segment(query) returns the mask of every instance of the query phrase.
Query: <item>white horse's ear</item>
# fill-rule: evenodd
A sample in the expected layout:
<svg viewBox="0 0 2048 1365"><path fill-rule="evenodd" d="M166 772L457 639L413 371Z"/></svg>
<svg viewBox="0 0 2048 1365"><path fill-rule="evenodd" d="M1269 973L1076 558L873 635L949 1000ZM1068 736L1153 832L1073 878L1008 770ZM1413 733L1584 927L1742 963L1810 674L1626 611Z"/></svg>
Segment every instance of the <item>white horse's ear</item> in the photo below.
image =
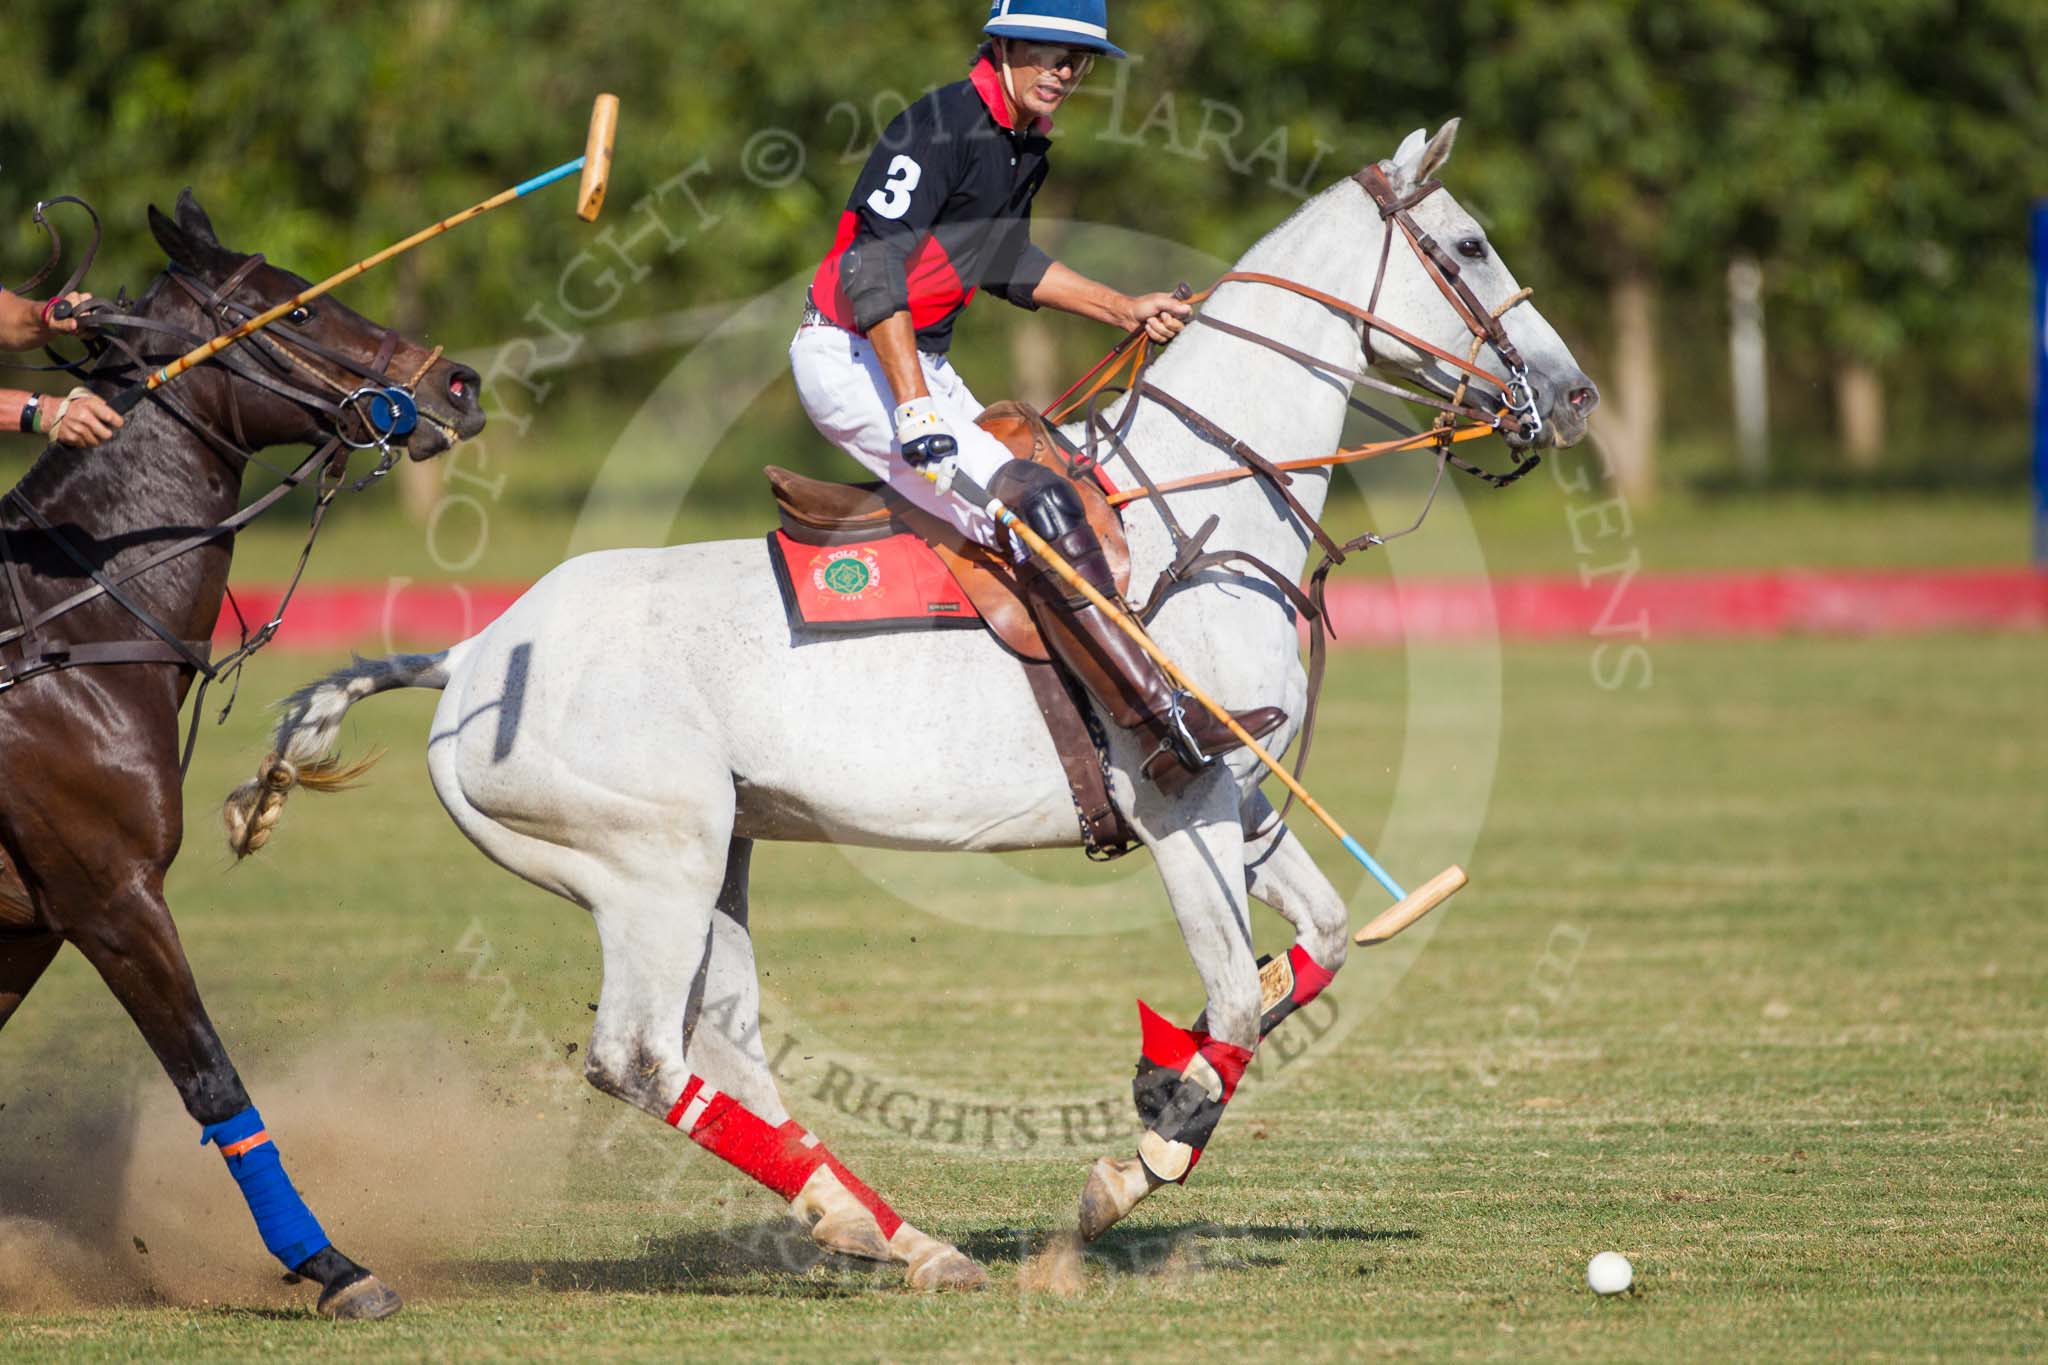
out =
<svg viewBox="0 0 2048 1365"><path fill-rule="evenodd" d="M1433 177L1449 159L1461 121L1455 116L1443 125L1423 150L1413 173L1413 180L1418 183Z"/></svg>
<svg viewBox="0 0 2048 1365"><path fill-rule="evenodd" d="M1418 128L1411 132L1402 142L1387 164L1391 180L1396 183L1413 183L1416 178L1415 169L1419 163L1425 149L1426 129Z"/></svg>

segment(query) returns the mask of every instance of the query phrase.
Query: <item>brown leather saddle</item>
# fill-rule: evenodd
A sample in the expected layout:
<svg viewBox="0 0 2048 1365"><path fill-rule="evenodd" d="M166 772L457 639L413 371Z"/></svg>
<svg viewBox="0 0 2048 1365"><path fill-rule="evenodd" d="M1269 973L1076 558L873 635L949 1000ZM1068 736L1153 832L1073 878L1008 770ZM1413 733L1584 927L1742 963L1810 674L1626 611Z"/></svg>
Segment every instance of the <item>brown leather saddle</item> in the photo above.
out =
<svg viewBox="0 0 2048 1365"><path fill-rule="evenodd" d="M1020 659L1049 663L1050 656L1019 588L1013 559L964 538L953 525L923 511L879 482L842 483L813 479L772 464L766 468L784 532L795 542L813 545L852 544L912 531L932 547L997 638ZM1070 476L1070 466L1037 410L1023 402L1005 402L987 408L976 423L1003 442L1015 456ZM1120 594L1129 590L1130 569L1128 551L1119 517L1099 484L1089 476L1072 480L1114 573Z"/></svg>
<svg viewBox="0 0 2048 1365"><path fill-rule="evenodd" d="M1068 779L1087 854L1102 862L1129 852L1138 843L1108 794L1107 737L1073 681L1052 661L1019 586L1013 559L963 538L953 525L924 512L881 483L840 483L808 478L776 465L765 468L775 497L783 531L793 540L808 545L845 545L912 531L932 547L998 640L1021 660ZM1119 517L1094 477L1076 477L1038 410L1020 402L1004 402L984 410L976 424L1003 441L1016 457L1043 465L1071 478L1112 568L1120 594L1128 591L1130 570L1128 550Z"/></svg>

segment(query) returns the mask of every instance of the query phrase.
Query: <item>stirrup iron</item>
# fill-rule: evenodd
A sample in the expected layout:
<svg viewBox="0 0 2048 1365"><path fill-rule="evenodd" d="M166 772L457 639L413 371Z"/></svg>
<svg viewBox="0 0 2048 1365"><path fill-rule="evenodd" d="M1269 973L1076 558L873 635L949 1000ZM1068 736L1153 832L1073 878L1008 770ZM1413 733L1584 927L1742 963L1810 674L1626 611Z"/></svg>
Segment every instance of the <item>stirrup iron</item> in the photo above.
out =
<svg viewBox="0 0 2048 1365"><path fill-rule="evenodd" d="M1185 711L1191 695L1182 689L1172 688L1170 704L1166 714L1161 719L1166 741L1182 764L1190 769L1198 771L1213 766L1217 760L1204 752L1188 726Z"/></svg>

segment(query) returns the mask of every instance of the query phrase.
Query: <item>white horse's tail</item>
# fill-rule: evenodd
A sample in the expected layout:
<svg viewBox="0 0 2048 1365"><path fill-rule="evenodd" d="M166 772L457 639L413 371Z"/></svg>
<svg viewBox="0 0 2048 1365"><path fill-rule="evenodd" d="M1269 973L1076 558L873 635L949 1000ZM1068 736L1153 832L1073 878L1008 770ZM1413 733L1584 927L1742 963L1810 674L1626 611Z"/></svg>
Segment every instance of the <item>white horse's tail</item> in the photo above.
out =
<svg viewBox="0 0 2048 1365"><path fill-rule="evenodd" d="M265 758L255 778L238 786L225 799L222 812L230 849L238 860L256 852L270 840L290 791L299 785L317 791L344 790L354 785L382 755L375 751L361 759L345 763L336 749L341 723L352 705L383 692L407 688L444 688L468 641L439 653L353 660L351 664L299 689L277 704L281 714L270 755Z"/></svg>

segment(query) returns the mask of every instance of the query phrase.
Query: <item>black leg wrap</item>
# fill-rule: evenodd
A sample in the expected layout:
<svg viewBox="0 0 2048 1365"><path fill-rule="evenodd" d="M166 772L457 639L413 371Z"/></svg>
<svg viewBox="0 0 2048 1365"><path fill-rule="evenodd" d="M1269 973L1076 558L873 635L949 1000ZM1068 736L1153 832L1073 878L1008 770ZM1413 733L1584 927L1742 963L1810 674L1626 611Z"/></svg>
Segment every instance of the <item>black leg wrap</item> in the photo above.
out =
<svg viewBox="0 0 2048 1365"><path fill-rule="evenodd" d="M1181 1072L1159 1065L1141 1056L1137 1065L1133 1086L1134 1103L1139 1120L1145 1129L1157 1129L1182 1080Z"/></svg>
<svg viewBox="0 0 2048 1365"><path fill-rule="evenodd" d="M1225 1101L1215 1099L1196 1082L1141 1059L1133 1093L1146 1130L1139 1147L1139 1156L1155 1179L1170 1182L1185 1181L1223 1116Z"/></svg>
<svg viewBox="0 0 2048 1365"><path fill-rule="evenodd" d="M1141 1057L1133 1085L1134 1102L1140 1119L1146 1128L1170 1140L1185 1142L1198 1149L1204 1145L1223 1115L1225 1104L1212 1098L1198 1085L1182 1075Z"/></svg>
<svg viewBox="0 0 2048 1365"><path fill-rule="evenodd" d="M1133 1084L1133 1100L1145 1130L1139 1142L1138 1156L1156 1182L1181 1182L1192 1171L1252 1057L1251 1051L1216 1040L1207 1034L1179 1028L1140 1002L1141 1046Z"/></svg>

